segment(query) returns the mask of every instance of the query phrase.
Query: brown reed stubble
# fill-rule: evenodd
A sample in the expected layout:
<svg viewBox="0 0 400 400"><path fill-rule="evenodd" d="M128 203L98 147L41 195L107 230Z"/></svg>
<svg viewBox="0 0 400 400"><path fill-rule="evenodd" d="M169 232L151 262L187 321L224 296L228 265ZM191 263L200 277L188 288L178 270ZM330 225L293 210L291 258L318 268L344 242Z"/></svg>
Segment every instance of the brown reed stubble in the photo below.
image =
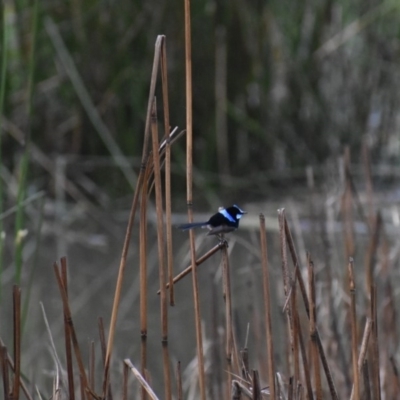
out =
<svg viewBox="0 0 400 400"><path fill-rule="evenodd" d="M290 230L284 213L284 209L278 210L280 230L281 253L284 261L286 257L286 252L282 249L286 249L286 242L287 241L293 264L295 267L295 284L298 282L307 317L310 318L310 307L304 281L299 266L299 262ZM338 400L338 395L328 363L319 333L316 326L316 342L317 340L319 354L328 384L331 396L333 400ZM287 260L285 261L286 267L283 266L283 274L290 274L284 271L287 269ZM285 305L288 301L288 297L285 303ZM286 236L286 241L283 240Z"/></svg>

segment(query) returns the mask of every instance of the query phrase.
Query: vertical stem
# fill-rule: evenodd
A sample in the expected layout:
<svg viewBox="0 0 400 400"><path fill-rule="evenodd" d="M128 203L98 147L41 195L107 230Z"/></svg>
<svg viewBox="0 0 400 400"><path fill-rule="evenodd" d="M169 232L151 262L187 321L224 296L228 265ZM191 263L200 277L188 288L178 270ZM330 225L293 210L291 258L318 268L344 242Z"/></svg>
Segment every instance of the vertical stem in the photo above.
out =
<svg viewBox="0 0 400 400"><path fill-rule="evenodd" d="M161 49L161 66L162 86L163 98L164 120L164 133L166 142L165 153L165 203L166 225L167 262L170 302L171 306L174 306L173 265L173 252L172 233L171 210L172 209L171 202L171 148L169 140L170 126L169 112L168 89L167 59L166 44L166 39L164 36L163 39Z"/></svg>
<svg viewBox="0 0 400 400"><path fill-rule="evenodd" d="M267 346L268 356L267 354L268 364L268 374L270 397L272 400L276 400L275 381L275 376L274 353L272 331L271 302L268 264L267 245L265 218L263 214L260 214L260 231L261 253L263 276L265 319Z"/></svg>
<svg viewBox="0 0 400 400"><path fill-rule="evenodd" d="M190 9L190 0L184 0L185 20L185 60L186 82L186 116L187 146L186 150L187 172L186 176L187 182L187 197L188 219L189 223L193 222L193 211L192 207L193 203L192 187L193 177L193 161L192 157L193 147L192 116L192 75L191 52L191 32ZM199 374L200 396L201 400L206 400L206 389L204 367L204 361L201 326L201 317L199 297L197 273L197 269L193 267L192 274L192 281L194 301L196 332L197 355L198 361ZM194 231L190 229L189 233L191 258L191 263L194 267L196 263L195 242Z"/></svg>
<svg viewBox="0 0 400 400"><path fill-rule="evenodd" d="M64 313L64 324L65 346L67 367L69 398L69 399L74 400L75 398L74 380L73 367L72 355L71 338L71 334L68 323L67 318L67 313L64 305L63 315ZM63 286L67 297L68 297L68 282L67 265L67 261L66 257L62 257L60 261L61 265L61 273Z"/></svg>
<svg viewBox="0 0 400 400"><path fill-rule="evenodd" d="M320 367L318 353L316 322L315 287L313 263L309 256L308 265L309 288L309 292L310 318L310 333L312 349L312 356L314 377L315 381L316 393L316 400L322 400L322 391L321 382Z"/></svg>
<svg viewBox="0 0 400 400"><path fill-rule="evenodd" d="M358 336L357 331L356 308L356 300L355 293L356 287L355 285L353 263L354 264L353 258L350 258L348 265L349 289L350 295L350 308L351 328L352 350L353 382L354 380L353 388L353 392L350 399L360 400L360 385L358 363L358 351L357 338Z"/></svg>
<svg viewBox="0 0 400 400"><path fill-rule="evenodd" d="M145 177L143 181L143 186L141 192L140 222L139 226L140 234L139 246L140 258L140 322L141 344L140 358L141 362L141 372L142 376L145 376L147 365L147 299L148 295L147 272L147 196L148 184L150 172L150 167L151 163L149 158L146 166L145 173ZM145 399L147 395L145 388L141 385L141 398Z"/></svg>
<svg viewBox="0 0 400 400"><path fill-rule="evenodd" d="M160 298L161 320L161 325L164 373L165 397L167 400L171 399L171 390L170 373L168 351L168 313L166 292L165 267L165 251L164 247L165 243L164 234L164 227L163 204L162 196L161 173L159 154L159 141L158 136L156 98L154 99L151 116L152 146L153 150L153 158L155 189L156 203L157 223L157 238L159 262L159 277L161 292Z"/></svg>
<svg viewBox="0 0 400 400"><path fill-rule="evenodd" d="M14 310L13 308L14 324L14 378L13 393L12 398L17 400L19 399L20 377L21 355L21 295L21 291L18 285L14 285L13 290L13 302Z"/></svg>
<svg viewBox="0 0 400 400"><path fill-rule="evenodd" d="M227 371L226 397L229 398L231 397L231 384L230 382L232 375L233 368L232 367L233 333L232 330L232 301L231 296L230 273L229 259L228 254L227 247L225 246L222 251L223 277L224 286L223 290L225 303L226 335L225 351Z"/></svg>

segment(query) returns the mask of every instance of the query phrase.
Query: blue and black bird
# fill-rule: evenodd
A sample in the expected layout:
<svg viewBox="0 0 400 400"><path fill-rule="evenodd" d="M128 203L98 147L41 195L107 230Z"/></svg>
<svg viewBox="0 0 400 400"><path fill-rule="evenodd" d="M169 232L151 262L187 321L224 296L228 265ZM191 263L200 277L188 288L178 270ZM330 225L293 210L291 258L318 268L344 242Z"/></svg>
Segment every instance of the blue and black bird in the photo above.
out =
<svg viewBox="0 0 400 400"><path fill-rule="evenodd" d="M240 219L246 212L236 205L226 208L220 207L218 212L212 216L211 216L209 220L205 222L198 222L179 225L178 228L183 230L187 230L192 229L198 227L206 227L210 230L207 235L218 235L236 230L239 226Z"/></svg>

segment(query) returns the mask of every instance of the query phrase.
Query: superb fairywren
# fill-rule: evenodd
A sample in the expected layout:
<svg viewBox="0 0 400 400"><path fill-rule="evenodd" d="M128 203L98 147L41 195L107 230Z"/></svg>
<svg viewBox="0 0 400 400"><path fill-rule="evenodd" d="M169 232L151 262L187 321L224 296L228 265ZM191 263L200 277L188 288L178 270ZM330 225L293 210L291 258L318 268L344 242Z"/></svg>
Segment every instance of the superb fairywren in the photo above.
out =
<svg viewBox="0 0 400 400"><path fill-rule="evenodd" d="M208 235L218 235L236 230L239 226L239 220L246 212L241 209L236 205L226 208L221 207L217 213L211 216L209 220L205 222L201 222L184 224L178 226L179 229L186 230L198 227L207 227L209 230Z"/></svg>

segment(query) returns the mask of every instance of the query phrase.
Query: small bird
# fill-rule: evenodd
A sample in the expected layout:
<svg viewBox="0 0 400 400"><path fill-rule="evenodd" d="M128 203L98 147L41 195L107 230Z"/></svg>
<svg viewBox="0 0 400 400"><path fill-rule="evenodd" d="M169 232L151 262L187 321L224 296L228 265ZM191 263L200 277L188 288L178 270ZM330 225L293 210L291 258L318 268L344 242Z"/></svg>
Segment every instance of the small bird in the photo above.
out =
<svg viewBox="0 0 400 400"><path fill-rule="evenodd" d="M198 227L206 227L210 230L207 235L218 235L236 230L239 226L240 219L246 212L236 205L226 208L220 207L217 213L210 217L209 221L203 222L198 222L179 225L178 228L183 230L187 230L192 229Z"/></svg>

